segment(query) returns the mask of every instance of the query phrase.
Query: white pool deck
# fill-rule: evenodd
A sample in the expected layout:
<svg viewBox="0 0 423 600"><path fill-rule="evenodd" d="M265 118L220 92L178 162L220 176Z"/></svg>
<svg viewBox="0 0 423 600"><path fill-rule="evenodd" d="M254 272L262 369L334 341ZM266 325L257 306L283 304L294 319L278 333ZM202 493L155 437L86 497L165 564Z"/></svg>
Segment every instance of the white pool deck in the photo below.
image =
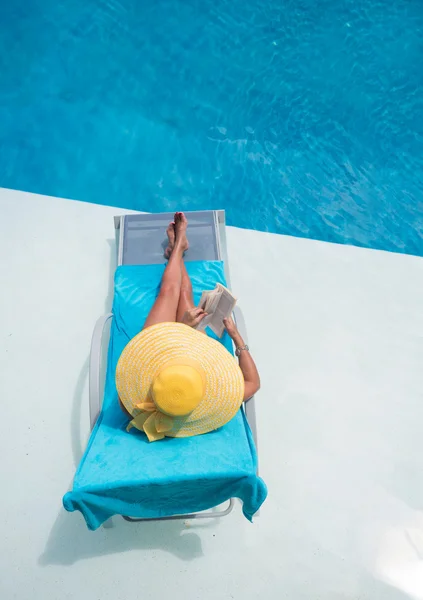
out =
<svg viewBox="0 0 423 600"><path fill-rule="evenodd" d="M1 397L0 600L118 600L172 598L180 599L397 600L423 597L423 260L419 258L257 232L228 227L228 243L232 283L247 320L250 344L263 380L257 400L261 471L270 494L253 526L242 517L239 505L229 517L211 522L167 522L130 525L118 517L96 532L88 531L80 513L66 514L60 500L68 489L89 434L87 372L91 333L97 317L111 309L112 279L115 263L113 217L124 210L0 189L1 277L0 312Z"/></svg>

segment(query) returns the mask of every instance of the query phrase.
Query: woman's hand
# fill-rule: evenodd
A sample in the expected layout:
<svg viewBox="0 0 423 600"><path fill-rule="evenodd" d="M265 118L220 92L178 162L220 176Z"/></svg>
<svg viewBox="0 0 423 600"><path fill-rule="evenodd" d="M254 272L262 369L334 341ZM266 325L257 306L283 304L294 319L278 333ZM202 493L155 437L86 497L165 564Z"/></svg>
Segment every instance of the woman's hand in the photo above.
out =
<svg viewBox="0 0 423 600"><path fill-rule="evenodd" d="M194 307L194 308L187 310L184 315L182 321L185 324L191 327L197 326L203 319L207 314L205 311L198 307Z"/></svg>
<svg viewBox="0 0 423 600"><path fill-rule="evenodd" d="M244 401L252 397L260 388L260 378L254 361L248 349L245 348L245 343L236 326L232 318L228 318L223 320L226 330L232 339L236 348L242 348L243 350L238 356L239 363L244 379Z"/></svg>
<svg viewBox="0 0 423 600"><path fill-rule="evenodd" d="M226 330L230 337L233 339L239 336L239 333L237 328L232 318L230 317L223 320Z"/></svg>

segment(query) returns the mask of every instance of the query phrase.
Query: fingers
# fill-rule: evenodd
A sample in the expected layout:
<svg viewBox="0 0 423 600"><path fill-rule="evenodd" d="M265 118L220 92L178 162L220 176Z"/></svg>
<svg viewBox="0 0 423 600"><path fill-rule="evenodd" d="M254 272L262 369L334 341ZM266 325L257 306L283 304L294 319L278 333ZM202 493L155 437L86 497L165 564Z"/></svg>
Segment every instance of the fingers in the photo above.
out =
<svg viewBox="0 0 423 600"><path fill-rule="evenodd" d="M191 317L194 318L200 315L200 314L204 314L204 316L207 314L202 308L198 307L194 307L188 311Z"/></svg>
<svg viewBox="0 0 423 600"><path fill-rule="evenodd" d="M207 316L207 313L203 312L205 311L200 311L200 312L194 319L194 324L197 325Z"/></svg>
<svg viewBox="0 0 423 600"><path fill-rule="evenodd" d="M232 318L230 317L223 320L224 325L227 332L232 339L235 336L237 332L237 328Z"/></svg>
<svg viewBox="0 0 423 600"><path fill-rule="evenodd" d="M187 315L190 317L186 320L186 323L193 327L194 327L200 323L204 318L208 314L201 308L197 307L193 307L187 311Z"/></svg>

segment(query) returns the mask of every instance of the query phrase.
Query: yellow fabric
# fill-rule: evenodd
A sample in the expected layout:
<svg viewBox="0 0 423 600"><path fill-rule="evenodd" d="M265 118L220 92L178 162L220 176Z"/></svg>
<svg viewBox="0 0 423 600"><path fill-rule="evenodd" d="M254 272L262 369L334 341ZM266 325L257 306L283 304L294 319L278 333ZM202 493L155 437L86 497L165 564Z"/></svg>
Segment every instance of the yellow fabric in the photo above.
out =
<svg viewBox="0 0 423 600"><path fill-rule="evenodd" d="M156 428L159 433L165 433L171 431L173 424L173 419L170 417L159 412L156 412L155 424Z"/></svg>
<svg viewBox="0 0 423 600"><path fill-rule="evenodd" d="M136 408L142 411L146 411L150 412L156 410L156 406L154 402L153 401L151 402L145 401L147 402L139 402L141 403L135 405Z"/></svg>
<svg viewBox="0 0 423 600"><path fill-rule="evenodd" d="M147 436L150 442L165 438L164 432L158 432L156 425L156 413L152 413L146 420L144 423L143 429Z"/></svg>
<svg viewBox="0 0 423 600"><path fill-rule="evenodd" d="M145 432L151 442L165 437L186 437L211 431L227 423L237 412L243 400L244 384L242 373L234 357L218 342L184 324L176 323L161 323L147 328L130 341L122 353L116 369L116 384L120 399L127 410L133 417L127 428L135 427Z"/></svg>
<svg viewBox="0 0 423 600"><path fill-rule="evenodd" d="M142 431L145 421L149 418L150 414L148 413L141 413L134 417L128 424L126 429L129 433L129 430L133 427L134 427Z"/></svg>
<svg viewBox="0 0 423 600"><path fill-rule="evenodd" d="M145 432L148 437L149 441L155 441L159 439L163 439L165 433L171 430L173 423L172 418L159 412L153 408L152 410L148 409L134 417L129 423L127 427L127 432L133 427Z"/></svg>
<svg viewBox="0 0 423 600"><path fill-rule="evenodd" d="M197 370L191 366L182 364L165 367L155 378L152 383L152 395L155 404L158 409L165 414L171 416L184 416L190 414L198 405L201 400L204 393L203 382L200 372L201 366Z"/></svg>

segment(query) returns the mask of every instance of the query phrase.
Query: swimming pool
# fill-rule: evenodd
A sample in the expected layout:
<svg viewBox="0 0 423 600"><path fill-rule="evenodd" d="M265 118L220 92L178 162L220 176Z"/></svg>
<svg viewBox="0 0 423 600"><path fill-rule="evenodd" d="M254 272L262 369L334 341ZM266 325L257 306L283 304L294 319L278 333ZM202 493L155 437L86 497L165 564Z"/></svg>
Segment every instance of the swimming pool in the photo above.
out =
<svg viewBox="0 0 423 600"><path fill-rule="evenodd" d="M289 0L282 5L274 0L158 0L154 3L143 0L26 0L2 6L1 41L0 117L2 128L0 147L0 186L146 211L182 209L226 208L229 225L423 255L423 4L418 0L396 3L385 0Z"/></svg>

